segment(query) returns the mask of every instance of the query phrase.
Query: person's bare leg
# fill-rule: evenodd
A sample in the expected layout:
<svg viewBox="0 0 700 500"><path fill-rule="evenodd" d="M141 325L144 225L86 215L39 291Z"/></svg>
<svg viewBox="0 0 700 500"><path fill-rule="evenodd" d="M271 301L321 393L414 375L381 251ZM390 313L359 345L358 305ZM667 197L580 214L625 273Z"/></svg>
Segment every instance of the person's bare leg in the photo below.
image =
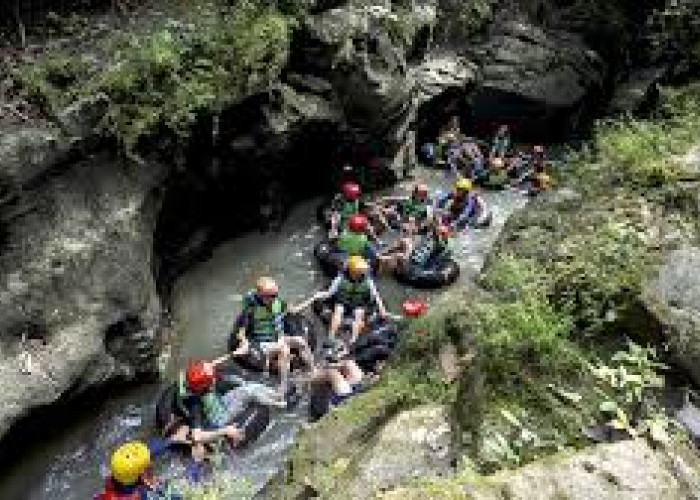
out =
<svg viewBox="0 0 700 500"><path fill-rule="evenodd" d="M336 304L334 310L331 320L330 325L329 332L329 336L332 340L336 335L342 323L343 318L345 310L343 304Z"/></svg>
<svg viewBox="0 0 700 500"><path fill-rule="evenodd" d="M277 358L277 363L280 379L279 393L283 396L285 395L289 376L290 366L290 352L288 344L282 340L279 346L276 350Z"/></svg>
<svg viewBox="0 0 700 500"><path fill-rule="evenodd" d="M354 319L352 325L352 329L351 333L352 335L350 344L354 344L358 338L360 333L364 329L365 319L365 309L360 307L355 309L353 313L354 315Z"/></svg>

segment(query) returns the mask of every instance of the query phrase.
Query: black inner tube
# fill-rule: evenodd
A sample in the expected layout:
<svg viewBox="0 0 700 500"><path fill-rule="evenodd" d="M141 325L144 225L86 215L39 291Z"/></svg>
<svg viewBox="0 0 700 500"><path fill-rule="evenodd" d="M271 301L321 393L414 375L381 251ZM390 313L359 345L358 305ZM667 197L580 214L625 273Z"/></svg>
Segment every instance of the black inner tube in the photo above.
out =
<svg viewBox="0 0 700 500"><path fill-rule="evenodd" d="M397 267L395 274L396 279L400 282L416 288L429 289L434 289L449 285L455 282L459 276L460 272L459 264L450 256L442 256L435 258L424 267L419 266L414 263L409 261L404 265Z"/></svg>

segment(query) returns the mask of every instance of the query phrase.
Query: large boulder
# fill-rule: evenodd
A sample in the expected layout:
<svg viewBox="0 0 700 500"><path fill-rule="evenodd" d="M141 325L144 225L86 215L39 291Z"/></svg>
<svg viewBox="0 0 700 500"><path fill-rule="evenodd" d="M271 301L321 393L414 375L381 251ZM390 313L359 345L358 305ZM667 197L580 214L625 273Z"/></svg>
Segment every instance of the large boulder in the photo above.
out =
<svg viewBox="0 0 700 500"><path fill-rule="evenodd" d="M36 407L52 403L68 393L75 394L89 387L118 378L127 380L157 372L160 308L152 273L152 253L157 199L152 193L165 169L156 164L134 166L114 157L100 156L77 159L66 139L55 130L39 129L4 135L0 143L0 184L4 187L0 203L1 244L0 259L0 437L18 419Z"/></svg>
<svg viewBox="0 0 700 500"><path fill-rule="evenodd" d="M467 498L473 500L554 500L565 498L571 500L638 500L695 499L700 492L697 460L687 450L666 452L652 449L644 440L631 440L611 444L599 445L577 453L555 456L526 466L514 471L503 471L491 477L468 480L456 478L434 483L429 487L410 487L397 489L379 497L384 499L453 498Z"/></svg>
<svg viewBox="0 0 700 500"><path fill-rule="evenodd" d="M495 123L508 123L517 128L518 137L531 138L551 137L556 134L564 134L577 127L581 119L599 99L605 82L606 67L599 55L588 47L580 36L562 31L546 30L523 21L511 21L496 25L483 43L474 48L473 55L481 67L480 85L473 98L473 114L477 125L487 130Z"/></svg>
<svg viewBox="0 0 700 500"><path fill-rule="evenodd" d="M700 385L700 249L688 246L671 253L667 257L656 278L646 286L642 296L644 305L661 327L662 335L672 356L679 365L686 370L696 384Z"/></svg>
<svg viewBox="0 0 700 500"><path fill-rule="evenodd" d="M435 9L423 1L415 10L395 9L390 2L376 1L372 2L352 2L307 17L304 26L296 35L289 64L290 84L297 86L327 82L331 92L325 96L339 103L343 114L343 124L353 142L370 144L375 156L380 157L388 164L405 142L410 124L414 120L417 103L412 79L408 77L408 56L424 52L430 39L427 35L436 17ZM325 92L328 86L321 85Z"/></svg>

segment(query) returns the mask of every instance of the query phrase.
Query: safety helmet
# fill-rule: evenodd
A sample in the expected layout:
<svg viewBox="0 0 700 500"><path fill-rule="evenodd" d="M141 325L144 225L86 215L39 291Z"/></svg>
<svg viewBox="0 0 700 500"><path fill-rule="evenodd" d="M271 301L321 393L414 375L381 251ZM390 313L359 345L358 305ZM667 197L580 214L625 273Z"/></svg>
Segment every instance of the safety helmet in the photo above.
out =
<svg viewBox="0 0 700 500"><path fill-rule="evenodd" d="M357 183L353 182L347 182L342 185L342 192L344 197L349 200L357 200L361 195L361 188Z"/></svg>
<svg viewBox="0 0 700 500"><path fill-rule="evenodd" d="M348 223L348 227L352 232L359 233L363 233L367 230L368 222L367 218L361 214L354 214L349 218Z"/></svg>
<svg viewBox="0 0 700 500"><path fill-rule="evenodd" d="M414 193L419 199L424 200L426 199L429 193L429 189L426 183L419 183L414 186Z"/></svg>
<svg viewBox="0 0 700 500"><path fill-rule="evenodd" d="M256 284L256 291L259 296L264 297L276 296L278 293L278 286L276 282L273 278L269 277L260 277Z"/></svg>
<svg viewBox="0 0 700 500"><path fill-rule="evenodd" d="M503 159L499 157L496 157L491 160L491 164L494 168L498 169L502 169L504 167L504 163Z"/></svg>
<svg viewBox="0 0 700 500"><path fill-rule="evenodd" d="M356 256L351 256L348 260L348 269L351 274L363 274L369 271L369 265L367 261L363 257L355 255Z"/></svg>
<svg viewBox="0 0 700 500"><path fill-rule="evenodd" d="M186 379L188 388L195 393L204 393L211 387L214 382L214 367L209 363L202 361L191 361L188 365L186 373Z"/></svg>
<svg viewBox="0 0 700 500"><path fill-rule="evenodd" d="M137 441L131 441L123 444L116 449L111 456L110 465L111 475L114 481L122 485L129 486L137 483L140 478L151 464L151 458L149 449L143 442Z"/></svg>
<svg viewBox="0 0 700 500"><path fill-rule="evenodd" d="M443 238L448 238L450 235L450 229L447 225L443 224L439 224L437 227L437 235Z"/></svg>
<svg viewBox="0 0 700 500"><path fill-rule="evenodd" d="M455 189L458 191L462 191L466 192L471 190L473 186L471 180L464 178L460 178L455 184Z"/></svg>

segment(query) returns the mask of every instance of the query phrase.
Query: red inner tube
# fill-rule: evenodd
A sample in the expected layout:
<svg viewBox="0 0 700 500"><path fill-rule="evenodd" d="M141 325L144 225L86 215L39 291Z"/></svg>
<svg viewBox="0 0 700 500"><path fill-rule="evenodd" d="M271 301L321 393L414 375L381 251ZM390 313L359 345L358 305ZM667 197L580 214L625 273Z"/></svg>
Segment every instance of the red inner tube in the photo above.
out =
<svg viewBox="0 0 700 500"><path fill-rule="evenodd" d="M402 308L403 312L406 316L413 317L421 316L427 309L427 303L420 299L406 299L402 304Z"/></svg>

